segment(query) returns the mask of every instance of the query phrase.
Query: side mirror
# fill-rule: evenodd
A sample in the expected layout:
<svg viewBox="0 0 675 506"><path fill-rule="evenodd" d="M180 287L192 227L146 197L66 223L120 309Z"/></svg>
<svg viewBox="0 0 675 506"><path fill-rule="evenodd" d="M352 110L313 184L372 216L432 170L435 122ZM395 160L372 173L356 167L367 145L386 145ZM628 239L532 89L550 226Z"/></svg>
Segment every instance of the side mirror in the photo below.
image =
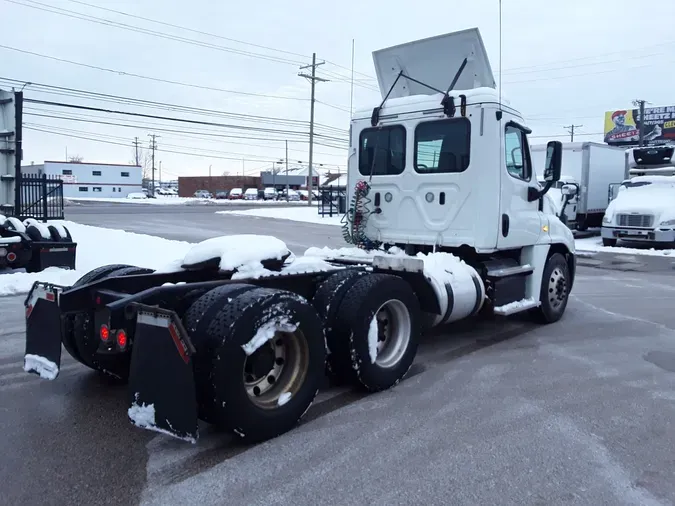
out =
<svg viewBox="0 0 675 506"><path fill-rule="evenodd" d="M555 182L559 180L561 176L562 148L562 143L559 141L550 141L547 145L546 163L544 170L544 180L547 182Z"/></svg>
<svg viewBox="0 0 675 506"><path fill-rule="evenodd" d="M577 191L577 189L575 185L568 184L564 184L561 189L561 193L566 196L572 196L576 195Z"/></svg>

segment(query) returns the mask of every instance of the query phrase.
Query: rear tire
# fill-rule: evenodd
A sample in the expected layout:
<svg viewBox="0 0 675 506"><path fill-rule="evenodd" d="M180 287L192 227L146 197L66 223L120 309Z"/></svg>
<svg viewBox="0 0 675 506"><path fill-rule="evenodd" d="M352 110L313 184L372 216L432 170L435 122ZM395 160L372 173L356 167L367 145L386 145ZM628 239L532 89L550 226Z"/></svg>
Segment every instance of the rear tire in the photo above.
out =
<svg viewBox="0 0 675 506"><path fill-rule="evenodd" d="M531 310L531 315L534 321L544 324L554 323L562 317L565 311L569 298L569 292L572 282L568 264L564 256L556 252L547 260L542 277L542 282L540 292L540 297L541 305L537 308Z"/></svg>
<svg viewBox="0 0 675 506"><path fill-rule="evenodd" d="M610 247L615 247L617 244L617 239L603 238L602 237L602 242L603 246Z"/></svg>
<svg viewBox="0 0 675 506"><path fill-rule="evenodd" d="M197 299L187 310L183 319L183 323L196 350L193 362L196 388L198 411L198 417L208 423L214 424L217 420L214 411L214 389L211 375L212 371L211 363L214 355L214 341L210 339L207 330L217 312L223 309L232 299L245 292L257 288L253 285L241 284L228 284L210 290Z"/></svg>
<svg viewBox="0 0 675 506"><path fill-rule="evenodd" d="M346 270L330 275L324 282L320 284L313 298L312 303L319 316L323 321L328 356L326 369L330 377L338 384L351 380L353 376L351 365L349 342L349 336L342 333L338 327L338 310L350 288L363 276L368 274L364 271Z"/></svg>
<svg viewBox="0 0 675 506"><path fill-rule="evenodd" d="M93 324L93 315L88 312L76 314L72 320L72 343L78 355L73 357L88 367L125 382L128 378L131 355L129 351L111 355L103 355L98 353L99 339ZM149 273L154 271L148 269L125 265L110 265L95 269L78 280L73 286L81 286L95 281L99 281L109 277ZM64 338L64 348L66 339Z"/></svg>
<svg viewBox="0 0 675 506"><path fill-rule="evenodd" d="M214 396L212 409L217 427L233 431L248 443L267 440L291 430L312 404L324 377L326 353L321 320L312 306L301 297L286 291L258 288L241 294L225 305L205 324L207 337L213 349L211 366ZM259 347L248 356L243 347L252 344L255 335L260 338Z"/></svg>
<svg viewBox="0 0 675 506"><path fill-rule="evenodd" d="M349 337L350 352L352 369L360 385L369 391L379 391L387 389L399 383L410 369L416 355L421 328L421 312L418 299L409 284L397 276L381 274L371 274L358 280L348 292L339 311L339 320L342 334Z"/></svg>

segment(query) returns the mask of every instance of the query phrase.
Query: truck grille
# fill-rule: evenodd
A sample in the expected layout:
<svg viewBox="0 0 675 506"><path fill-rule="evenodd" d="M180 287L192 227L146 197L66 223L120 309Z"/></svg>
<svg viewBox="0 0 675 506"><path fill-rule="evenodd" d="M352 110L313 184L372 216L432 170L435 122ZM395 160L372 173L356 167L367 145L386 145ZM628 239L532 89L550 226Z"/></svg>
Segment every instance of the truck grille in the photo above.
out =
<svg viewBox="0 0 675 506"><path fill-rule="evenodd" d="M636 227L640 227L645 228L653 226L653 216L649 215L637 214L617 214L618 226Z"/></svg>

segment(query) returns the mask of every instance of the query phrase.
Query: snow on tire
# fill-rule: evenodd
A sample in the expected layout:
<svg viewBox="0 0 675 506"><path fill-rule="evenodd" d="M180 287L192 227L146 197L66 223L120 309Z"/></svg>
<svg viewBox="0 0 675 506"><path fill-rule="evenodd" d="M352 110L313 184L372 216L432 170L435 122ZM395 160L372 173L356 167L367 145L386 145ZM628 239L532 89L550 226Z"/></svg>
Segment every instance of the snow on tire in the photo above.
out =
<svg viewBox="0 0 675 506"><path fill-rule="evenodd" d="M194 301L187 310L183 318L183 323L196 350L196 354L194 358L194 370L199 418L209 423L216 423L214 412L214 390L211 376L212 370L211 361L214 351L214 346L218 343L208 337L206 331L208 326L217 312L239 295L245 292L257 288L253 285L238 283L224 285L208 291Z"/></svg>
<svg viewBox="0 0 675 506"><path fill-rule="evenodd" d="M349 335L351 363L359 384L369 391L380 391L394 386L405 376L413 362L416 355L421 328L421 313L418 299L409 284L397 276L381 274L371 274L358 280L347 293L340 308L338 316L343 335Z"/></svg>
<svg viewBox="0 0 675 506"><path fill-rule="evenodd" d="M353 378L353 371L351 364L348 336L343 334L337 324L337 314L345 295L358 279L367 274L365 271L345 270L329 276L324 282L320 284L312 300L312 304L323 321L328 356L327 361L327 370L332 377L339 382L344 382Z"/></svg>
<svg viewBox="0 0 675 506"><path fill-rule="evenodd" d="M206 334L213 347L211 378L213 382L215 424L220 428L232 431L248 442L258 442L273 438L293 428L312 404L324 377L326 353L321 320L312 306L303 298L290 292L261 288L257 288L241 294L225 305L211 318L207 326Z"/></svg>

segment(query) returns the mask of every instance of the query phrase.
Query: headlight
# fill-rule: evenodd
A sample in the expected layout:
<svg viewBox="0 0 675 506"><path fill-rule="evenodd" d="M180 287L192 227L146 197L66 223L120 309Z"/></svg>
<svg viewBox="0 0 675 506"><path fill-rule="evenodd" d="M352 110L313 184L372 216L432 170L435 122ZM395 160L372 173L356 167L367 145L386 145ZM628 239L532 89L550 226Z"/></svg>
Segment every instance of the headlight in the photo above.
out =
<svg viewBox="0 0 675 506"><path fill-rule="evenodd" d="M675 219L671 219L669 220L661 221L660 226L674 226L675 224Z"/></svg>
<svg viewBox="0 0 675 506"><path fill-rule="evenodd" d="M612 220L612 216L605 215L604 217L603 215L602 223L605 224L611 224Z"/></svg>

